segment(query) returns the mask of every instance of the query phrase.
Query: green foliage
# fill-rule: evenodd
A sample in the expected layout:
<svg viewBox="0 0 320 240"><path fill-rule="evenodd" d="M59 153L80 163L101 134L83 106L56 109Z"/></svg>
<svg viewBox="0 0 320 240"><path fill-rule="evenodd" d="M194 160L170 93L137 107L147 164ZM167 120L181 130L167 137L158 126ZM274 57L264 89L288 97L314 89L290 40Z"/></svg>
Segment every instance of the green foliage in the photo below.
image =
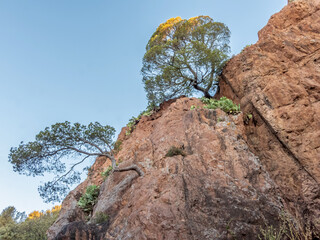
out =
<svg viewBox="0 0 320 240"><path fill-rule="evenodd" d="M100 174L104 177L105 180L111 173L113 168L111 167L113 166L109 166L105 171Z"/></svg>
<svg viewBox="0 0 320 240"><path fill-rule="evenodd" d="M169 157L170 157L178 155L180 155L184 157L186 156L185 152L180 148L173 146L168 150L168 151L166 155L164 156Z"/></svg>
<svg viewBox="0 0 320 240"><path fill-rule="evenodd" d="M21 213L17 211L14 207L10 206L10 207L5 208L0 215L0 239L3 240L19 239L19 235L17 229L18 223L24 220L26 217L25 213Z"/></svg>
<svg viewBox="0 0 320 240"><path fill-rule="evenodd" d="M201 107L193 105L190 107L190 110L199 109Z"/></svg>
<svg viewBox="0 0 320 240"><path fill-rule="evenodd" d="M113 143L112 139L115 133L115 129L107 125L104 126L97 122L86 125L82 125L78 123L72 124L68 121L61 123L57 123L47 128L36 135L35 141L26 143L21 142L18 148L11 148L9 156L9 162L13 165L14 171L18 172L22 174L35 176L42 175L47 172L55 174L57 176L66 172L66 168L65 163L60 160L69 156L73 158L82 156L99 156L99 154L106 152ZM71 169L70 173L60 178L58 176L52 181L46 183L39 187L40 196L47 202L57 201L61 201L70 189L69 188L70 184L76 183L80 181L80 173Z"/></svg>
<svg viewBox="0 0 320 240"><path fill-rule="evenodd" d="M43 240L47 239L46 232L50 226L54 223L58 216L59 211L49 211L43 212L38 217L30 219L25 217L27 216L23 213L17 213L14 207L11 207L4 209L0 216L0 239L3 240ZM8 215L9 211L11 213Z"/></svg>
<svg viewBox="0 0 320 240"><path fill-rule="evenodd" d="M142 75L149 103L158 104L165 100L182 95L189 96L199 90L205 97L212 97L216 90L217 86L217 80L227 59L228 61L230 31L226 25L219 22L214 22L209 16L199 16L190 19L172 18L161 24L151 37L146 47L146 52L143 59Z"/></svg>
<svg viewBox="0 0 320 240"><path fill-rule="evenodd" d="M78 206L86 213L91 213L95 204L96 204L99 194L99 187L95 185L91 185L87 187L86 191L80 198L78 202Z"/></svg>
<svg viewBox="0 0 320 240"><path fill-rule="evenodd" d="M260 240L279 240L283 239L294 240L310 240L314 239L313 236L318 238L320 237L315 234L313 234L310 228L310 224L306 224L304 228L297 223L292 219L291 219L287 213L283 212L280 215L281 224L279 228L277 229L276 229L272 226L268 226L267 225L265 229L260 228L261 235L258 236Z"/></svg>
<svg viewBox="0 0 320 240"><path fill-rule="evenodd" d="M219 117L217 120L217 123L224 121L224 118Z"/></svg>
<svg viewBox="0 0 320 240"><path fill-rule="evenodd" d="M211 109L215 109L219 108L227 113L232 114L236 114L240 112L240 104L238 105L234 104L231 100L225 97L221 97L220 100L204 98L201 98L201 101L205 104L204 108Z"/></svg>
<svg viewBox="0 0 320 240"><path fill-rule="evenodd" d="M242 53L244 51L251 46L253 45L251 44L249 44L245 46L241 51Z"/></svg>
<svg viewBox="0 0 320 240"><path fill-rule="evenodd" d="M152 114L158 107L153 104L149 104L149 105L146 110L142 111L137 117L132 116L127 125L127 129L126 134L127 136L131 134L135 128L135 127L139 122L142 116L148 116L152 115Z"/></svg>
<svg viewBox="0 0 320 240"><path fill-rule="evenodd" d="M139 122L140 118L137 117L137 118L133 116L134 117L131 117L127 125L127 129L126 134L127 136L131 134L135 128L136 124Z"/></svg>
<svg viewBox="0 0 320 240"><path fill-rule="evenodd" d="M261 235L261 237L259 234L259 239L262 240L282 240L284 236L284 230L282 226L281 225L280 229L276 229L272 226L267 226L266 229L260 229Z"/></svg>
<svg viewBox="0 0 320 240"><path fill-rule="evenodd" d="M95 217L93 221L95 224L101 224L107 222L109 220L109 216L106 214L102 212L99 212L95 214Z"/></svg>
<svg viewBox="0 0 320 240"><path fill-rule="evenodd" d="M115 154L116 156L117 152L118 154L121 149L122 141L119 140L114 143L113 154Z"/></svg>

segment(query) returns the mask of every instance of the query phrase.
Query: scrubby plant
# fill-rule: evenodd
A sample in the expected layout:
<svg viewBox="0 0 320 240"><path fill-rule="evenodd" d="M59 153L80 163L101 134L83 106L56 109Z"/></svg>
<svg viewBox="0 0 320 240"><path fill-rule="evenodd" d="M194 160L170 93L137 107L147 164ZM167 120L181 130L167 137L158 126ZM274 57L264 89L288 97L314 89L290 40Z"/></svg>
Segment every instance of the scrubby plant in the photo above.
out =
<svg viewBox="0 0 320 240"><path fill-rule="evenodd" d="M105 180L111 173L113 168L111 167L113 166L109 166L105 171L100 174L104 177Z"/></svg>
<svg viewBox="0 0 320 240"><path fill-rule="evenodd" d="M251 44L249 44L245 46L241 51L242 53L244 51L251 46L253 45Z"/></svg>
<svg viewBox="0 0 320 240"><path fill-rule="evenodd" d="M224 118L219 117L217 120L217 123L224 121Z"/></svg>
<svg viewBox="0 0 320 240"><path fill-rule="evenodd" d="M284 229L281 225L280 229L276 229L272 226L268 226L264 229L262 228L260 229L261 235L258 236L260 240L279 240L283 239L284 235Z"/></svg>
<svg viewBox="0 0 320 240"><path fill-rule="evenodd" d="M247 126L252 118L253 120L253 115L251 113L247 113L244 119L244 122Z"/></svg>
<svg viewBox="0 0 320 240"><path fill-rule="evenodd" d="M127 129L126 134L127 136L131 134L135 128L135 127L139 122L142 116L148 116L152 115L152 114L158 107L152 104L150 104L147 108L147 109L143 111L136 117L132 116L129 121L127 125Z"/></svg>
<svg viewBox="0 0 320 240"><path fill-rule="evenodd" d="M81 196L78 202L78 206L86 213L91 213L95 204L96 204L99 194L99 186L93 185L91 185L86 188L86 192Z"/></svg>
<svg viewBox="0 0 320 240"><path fill-rule="evenodd" d="M180 155L184 157L186 156L185 151L184 153L183 149L173 146L168 150L168 151L166 155L164 156L169 157L170 157L178 155Z"/></svg>
<svg viewBox="0 0 320 240"><path fill-rule="evenodd" d="M190 110L199 109L201 107L199 106L192 105L190 108Z"/></svg>
<svg viewBox="0 0 320 240"><path fill-rule="evenodd" d="M221 97L219 100L208 98L201 98L201 101L205 104L204 108L209 109L215 109L219 108L225 112L229 114L236 114L240 112L240 104L238 105L234 104L233 101L225 97Z"/></svg>
<svg viewBox="0 0 320 240"><path fill-rule="evenodd" d="M314 239L313 234L310 228L310 224L308 224L304 227L303 227L289 217L288 213L284 212L282 212L279 217L281 221L281 226L277 229L276 229L272 226L268 226L267 225L265 229L260 228L260 234L262 234L257 237L261 240L279 240L283 239L296 240L310 240ZM320 237L316 235L317 239Z"/></svg>
<svg viewBox="0 0 320 240"><path fill-rule="evenodd" d="M106 214L102 212L97 212L95 215L93 222L96 224L101 224L107 222L109 219L109 215Z"/></svg>
<svg viewBox="0 0 320 240"><path fill-rule="evenodd" d="M119 140L115 142L113 148L113 154L117 155L116 154L121 150L122 141Z"/></svg>
<svg viewBox="0 0 320 240"><path fill-rule="evenodd" d="M133 117L130 118L128 124L125 126L127 127L126 134L127 136L131 134L135 128L136 124L138 123L140 119L137 118L133 116Z"/></svg>

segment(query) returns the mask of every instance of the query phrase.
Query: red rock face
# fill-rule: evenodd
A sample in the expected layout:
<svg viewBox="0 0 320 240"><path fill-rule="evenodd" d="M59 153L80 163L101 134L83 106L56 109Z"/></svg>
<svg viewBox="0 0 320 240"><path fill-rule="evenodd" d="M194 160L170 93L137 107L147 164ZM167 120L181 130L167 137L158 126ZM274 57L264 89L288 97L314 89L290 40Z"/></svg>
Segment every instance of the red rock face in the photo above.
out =
<svg viewBox="0 0 320 240"><path fill-rule="evenodd" d="M123 161L119 166L126 166L133 162L143 168L145 175L139 178L135 172L115 173L102 183L99 199L93 211L92 220L101 212L109 215L109 221L105 225L85 224L83 216L82 221L78 219L59 225L59 220L51 229L50 239L94 239L230 239L234 236L239 236L243 239L254 239L258 236L260 226L270 225L279 226L278 217L283 205L276 186L256 156L249 150L243 137L244 126L242 114L234 116L226 114L220 110L190 109L192 105L201 107L202 103L197 99L180 98L153 115L149 117L143 117L131 135L122 141L122 148L117 157ZM172 145L182 150L182 155L166 156ZM76 208L68 210L78 216ZM63 213L59 219L66 219Z"/></svg>
<svg viewBox="0 0 320 240"><path fill-rule="evenodd" d="M164 103L159 111L149 117L143 116L130 136L126 136L124 128L119 137L122 143L120 152L115 156L121 161L120 168L134 163L140 166L146 175L139 177L136 172L115 172L104 181L99 174L109 165L104 159L99 158L94 165L94 169L88 179L69 194L63 203L59 218L48 232L49 239L234 239L257 239L260 231L266 225L280 226L279 214L283 211L288 212L302 227L309 225L314 233L320 233L320 193L319 189L320 173L320 26L320 0L301 1L297 0L291 3L271 18L267 26L260 31L258 43L245 49L242 53L230 60L224 70L220 84L220 94L231 98L241 105L243 113L235 116L225 114L220 110L202 109L202 104L198 99L181 98ZM86 187L91 184L101 184L100 195L89 223L76 203ZM93 220L101 213L108 214L109 220L101 224L94 224ZM178 155L168 156L168 151L174 146L182 151ZM191 105L200 106L191 111Z"/></svg>
<svg viewBox="0 0 320 240"><path fill-rule="evenodd" d="M283 197L286 201L287 208L300 219L302 224L310 223L316 232L320 233L320 193L319 189L320 175L320 1L313 1L293 1L280 12L271 17L267 25L259 33L259 40L256 44L244 49L242 53L230 60L224 70L220 84L220 95L226 96L241 104L244 115L252 113L253 117L246 127L246 134L250 148L257 154L272 178L280 188Z"/></svg>

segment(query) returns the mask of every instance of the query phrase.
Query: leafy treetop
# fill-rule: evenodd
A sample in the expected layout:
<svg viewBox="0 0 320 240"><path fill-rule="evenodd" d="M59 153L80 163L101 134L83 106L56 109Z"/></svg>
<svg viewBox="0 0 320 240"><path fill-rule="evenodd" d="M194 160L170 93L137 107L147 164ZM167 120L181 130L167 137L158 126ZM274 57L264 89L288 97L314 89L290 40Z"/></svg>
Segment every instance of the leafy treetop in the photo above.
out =
<svg viewBox="0 0 320 240"><path fill-rule="evenodd" d="M157 104L165 100L182 95L190 95L199 90L205 97L209 98L213 97L214 93L217 89L217 78L228 58L229 48L228 44L229 42L230 32L225 24L218 22L214 22L209 16L198 16L186 20L179 17L170 19L160 25L150 39L146 47L146 52L143 59L143 65L142 69L143 81L147 95L150 104Z"/></svg>

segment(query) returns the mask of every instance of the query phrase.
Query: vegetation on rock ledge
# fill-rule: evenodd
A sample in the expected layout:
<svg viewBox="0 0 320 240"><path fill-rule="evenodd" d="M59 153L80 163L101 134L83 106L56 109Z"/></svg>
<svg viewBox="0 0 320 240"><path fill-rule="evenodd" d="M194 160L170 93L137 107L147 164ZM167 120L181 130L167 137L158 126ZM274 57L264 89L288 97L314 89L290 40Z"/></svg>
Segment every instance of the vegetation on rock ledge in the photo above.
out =
<svg viewBox="0 0 320 240"><path fill-rule="evenodd" d="M81 196L78 202L78 206L86 213L88 214L92 212L93 208L97 201L99 194L100 191L99 186L93 185L91 185L86 188L86 192Z"/></svg>
<svg viewBox="0 0 320 240"><path fill-rule="evenodd" d="M204 108L211 109L215 109L219 108L225 112L229 114L236 114L240 112L240 104L238 105L234 104L233 101L225 97L222 97L218 100L215 99L201 98L201 101L205 104Z"/></svg>

